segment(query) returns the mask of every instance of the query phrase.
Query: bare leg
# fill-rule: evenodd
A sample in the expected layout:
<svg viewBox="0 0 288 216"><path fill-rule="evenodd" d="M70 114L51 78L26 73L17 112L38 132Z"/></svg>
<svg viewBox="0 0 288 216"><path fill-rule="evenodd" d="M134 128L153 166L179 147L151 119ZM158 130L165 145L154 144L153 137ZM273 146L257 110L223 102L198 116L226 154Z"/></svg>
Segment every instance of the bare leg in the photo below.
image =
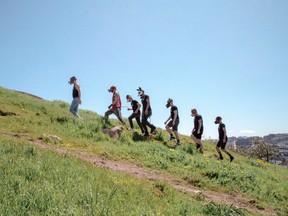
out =
<svg viewBox="0 0 288 216"><path fill-rule="evenodd" d="M173 131L177 140L180 140L179 135L177 131Z"/></svg>

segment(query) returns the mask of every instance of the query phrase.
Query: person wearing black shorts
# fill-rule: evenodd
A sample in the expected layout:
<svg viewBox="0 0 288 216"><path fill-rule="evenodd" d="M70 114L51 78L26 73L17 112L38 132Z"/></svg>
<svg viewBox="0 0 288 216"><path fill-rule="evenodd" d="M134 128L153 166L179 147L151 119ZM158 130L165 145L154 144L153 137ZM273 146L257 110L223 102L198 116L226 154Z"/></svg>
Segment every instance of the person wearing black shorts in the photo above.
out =
<svg viewBox="0 0 288 216"><path fill-rule="evenodd" d="M143 135L144 131L144 130L141 123L140 119L141 115L141 111L140 110L141 104L137 103L139 102L135 100L134 101L131 95L127 95L126 98L128 100L126 101L131 103L131 107L133 108L127 108L128 112L129 110L133 110L133 112L128 118L130 125L132 131L134 129L133 120L135 118L138 125L142 132Z"/></svg>
<svg viewBox="0 0 288 216"><path fill-rule="evenodd" d="M191 137L195 143L196 145L196 149L199 150L200 153L203 153L203 146L201 140L201 139L203 132L204 129L202 116L198 114L197 110L194 107L191 111L191 114L194 118L194 127L192 131Z"/></svg>
<svg viewBox="0 0 288 216"><path fill-rule="evenodd" d="M222 151L226 153L230 157L230 161L231 163L234 159L234 157L225 149L227 141L228 141L228 137L227 136L225 124L222 122L222 118L219 116L217 116L214 123L217 124L219 124L218 130L219 136L219 140L216 146L216 149L219 155L219 160L223 160L224 159L221 152ZM220 150L221 147L221 151Z"/></svg>
<svg viewBox="0 0 288 216"><path fill-rule="evenodd" d="M178 109L173 103L173 99L168 99L167 102L166 106L167 108L171 107L171 113L169 117L164 123L166 125L165 127L167 131L170 135L170 140L174 140L175 138L176 136L177 141L176 144L179 145L180 145L180 140L178 132L178 126L180 121ZM174 138L173 134L174 133L175 135L175 137ZM170 122L167 124L168 120ZM171 129L169 128L172 128L172 130ZM172 131L174 132L172 133Z"/></svg>
<svg viewBox="0 0 288 216"><path fill-rule="evenodd" d="M151 130L150 132L151 134L155 132L156 128L155 126L148 121L148 119L152 114L152 110L150 102L150 100L149 96L144 93L144 90L139 87L137 90L138 92L138 96L140 96L143 107L142 108L142 124L144 131L144 132L143 136L148 137L149 135L149 133L147 127L148 126Z"/></svg>

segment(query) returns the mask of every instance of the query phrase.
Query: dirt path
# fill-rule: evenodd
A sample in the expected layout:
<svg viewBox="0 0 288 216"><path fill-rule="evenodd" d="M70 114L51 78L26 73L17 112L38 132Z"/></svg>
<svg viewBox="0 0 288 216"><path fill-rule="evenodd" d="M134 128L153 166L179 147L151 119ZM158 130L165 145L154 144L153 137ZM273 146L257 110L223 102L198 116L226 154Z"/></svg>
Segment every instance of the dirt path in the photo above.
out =
<svg viewBox="0 0 288 216"><path fill-rule="evenodd" d="M79 159L93 164L98 167L106 168L113 171L122 172L128 173L135 177L140 179L144 179L148 180L152 182L160 180L165 182L175 188L185 193L189 193L202 198L207 201L212 201L215 203L220 204L233 205L239 208L242 208L255 213L265 215L277 215L276 211L272 209L265 209L257 206L256 202L253 200L249 200L245 195L240 193L233 196L228 194L211 191L200 190L170 175L161 173L157 171L153 171L124 161L116 160L111 160L97 155L93 155L83 152L73 150L69 150L63 147L60 147L46 143L41 140L33 140L29 137L25 135L19 134L9 134L5 133L7 134L2 134L6 137L12 137L27 141L32 144L42 148L51 150L59 153L72 155Z"/></svg>

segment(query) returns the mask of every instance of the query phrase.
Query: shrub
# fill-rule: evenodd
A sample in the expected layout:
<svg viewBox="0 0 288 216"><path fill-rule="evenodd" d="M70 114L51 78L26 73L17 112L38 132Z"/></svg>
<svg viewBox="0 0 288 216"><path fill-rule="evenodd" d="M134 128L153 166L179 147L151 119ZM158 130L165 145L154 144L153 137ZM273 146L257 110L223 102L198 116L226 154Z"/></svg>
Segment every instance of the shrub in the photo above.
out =
<svg viewBox="0 0 288 216"><path fill-rule="evenodd" d="M203 206L203 212L205 215L214 216L224 215L231 216L242 216L246 215L246 213L245 211L238 208L232 205L230 206L223 205L219 204L215 204L214 202L209 202Z"/></svg>
<svg viewBox="0 0 288 216"><path fill-rule="evenodd" d="M163 132L161 131L157 133L154 137L155 140L160 141L164 141L164 139Z"/></svg>

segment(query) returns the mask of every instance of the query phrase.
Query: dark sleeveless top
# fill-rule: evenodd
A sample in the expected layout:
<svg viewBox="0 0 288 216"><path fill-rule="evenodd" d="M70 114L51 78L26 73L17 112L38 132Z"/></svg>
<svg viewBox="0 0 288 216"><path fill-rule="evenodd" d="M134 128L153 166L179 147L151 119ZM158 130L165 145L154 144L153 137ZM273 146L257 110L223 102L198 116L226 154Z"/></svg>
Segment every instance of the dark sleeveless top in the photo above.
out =
<svg viewBox="0 0 288 216"><path fill-rule="evenodd" d="M72 98L76 98L80 96L79 95L78 91L75 87L74 85L72 96L74 97Z"/></svg>

